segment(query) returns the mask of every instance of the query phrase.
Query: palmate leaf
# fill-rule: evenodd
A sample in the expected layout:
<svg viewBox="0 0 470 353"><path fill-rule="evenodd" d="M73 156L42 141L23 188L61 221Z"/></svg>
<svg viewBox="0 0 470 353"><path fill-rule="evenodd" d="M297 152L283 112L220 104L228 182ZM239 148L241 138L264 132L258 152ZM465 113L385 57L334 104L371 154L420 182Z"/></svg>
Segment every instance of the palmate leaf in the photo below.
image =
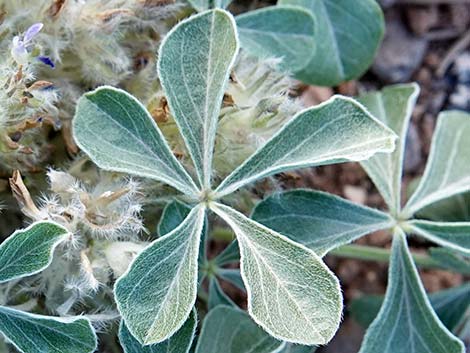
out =
<svg viewBox="0 0 470 353"><path fill-rule="evenodd" d="M216 191L217 196L221 197L230 193L245 185L261 178L288 170L351 161L359 161L370 157L377 152L391 152L394 148L396 135L371 115L358 102L346 97L336 96L315 107L300 112L263 146L227 177L219 186Z"/></svg>
<svg viewBox="0 0 470 353"><path fill-rule="evenodd" d="M441 321L449 330L453 330L461 321L470 305L470 284L464 284L464 285L433 293L428 296L432 307ZM377 315L383 302L383 296L371 295L367 295L353 301L349 309L354 317L362 326L366 327L370 325Z"/></svg>
<svg viewBox="0 0 470 353"><path fill-rule="evenodd" d="M152 345L144 346L137 340L132 335L123 321L121 321L119 332L119 340L124 350L124 353L188 353L194 339L197 323L197 314L194 308L186 321L183 325L174 335L164 342Z"/></svg>
<svg viewBox="0 0 470 353"><path fill-rule="evenodd" d="M245 353L249 352L256 353L274 353L279 352L285 344L270 336L265 332L244 312L236 308L225 306L219 306L209 312L204 321L196 349L196 353Z"/></svg>
<svg viewBox="0 0 470 353"><path fill-rule="evenodd" d="M308 65L296 74L297 78L307 83L330 86L358 77L365 72L372 62L384 32L384 21L382 12L375 0L279 0L280 5L296 5L301 6L311 11L315 18L315 30L316 50Z"/></svg>
<svg viewBox="0 0 470 353"><path fill-rule="evenodd" d="M222 10L212 10L192 17L180 23L167 35L160 48L158 64L159 77L167 98L169 106L193 160L199 179L201 187L209 190L211 180L212 160L217 124L224 92L238 49L238 43L234 19L230 14Z"/></svg>
<svg viewBox="0 0 470 353"><path fill-rule="evenodd" d="M410 119L419 93L419 86L415 84L407 84L386 87L382 91L378 92L369 93L360 97L359 100L370 112L398 135L397 147L394 152L387 154L376 154L369 159L361 162L361 164L371 178L387 204L391 213L396 214L400 209L400 204L401 184L406 137Z"/></svg>
<svg viewBox="0 0 470 353"><path fill-rule="evenodd" d="M230 283L239 289L243 291L247 291L246 290L241 273L239 269L229 269L222 268L218 269L216 274L222 279Z"/></svg>
<svg viewBox="0 0 470 353"><path fill-rule="evenodd" d="M64 227L52 222L37 222L26 228L21 230L17 230L0 245L0 283L38 273L48 267L52 260L54 250L61 242L65 240L69 232Z"/></svg>
<svg viewBox="0 0 470 353"><path fill-rule="evenodd" d="M430 153L424 174L416 190L408 201L403 211L404 217L410 217L415 213L426 206L441 200L463 192L470 191L470 155L468 152L470 149L470 141L467 136L470 136L470 114L457 111L448 111L440 114L434 134Z"/></svg>
<svg viewBox="0 0 470 353"><path fill-rule="evenodd" d="M342 306L342 297L338 280L315 253L304 247L248 218L231 208L220 204L212 204L211 209L229 224L237 236L241 254L241 272L247 290L248 300L248 310L253 319L270 334L277 339L307 345L325 344L332 338L338 327L341 318Z"/></svg>
<svg viewBox="0 0 470 353"><path fill-rule="evenodd" d="M294 241L302 244L311 249L319 256L323 256L330 250L353 241L362 236L375 231L392 227L395 222L390 216L382 212L363 206L358 205L331 194L316 191L304 190L300 189L273 195L258 203L253 212L251 218L260 223L288 237Z"/></svg>
<svg viewBox="0 0 470 353"><path fill-rule="evenodd" d="M300 70L305 67L308 63L315 50L314 29L314 21L313 17L309 11L300 7L290 6L272 6L248 12L236 17L241 46L244 49L252 55L259 57L263 59L270 58L281 58L282 61L280 65L282 69L294 72Z"/></svg>
<svg viewBox="0 0 470 353"><path fill-rule="evenodd" d="M367 331L359 353L464 353L464 346L440 321L432 308L420 281L418 273L409 251L404 233L398 229L394 236L391 260L389 270L389 281L384 302L378 315Z"/></svg>
<svg viewBox="0 0 470 353"><path fill-rule="evenodd" d="M96 336L92 327L88 319L82 318L61 318L38 315L24 312L5 307L0 306L0 331L20 352L29 353L91 353L95 351L97 344Z"/></svg>
<svg viewBox="0 0 470 353"><path fill-rule="evenodd" d="M118 280L115 286L116 302L129 330L138 341L145 345L163 342L175 333L185 322L195 303L197 290L198 256L201 235L205 218L205 207L201 205L194 208L179 227L150 244L133 262L126 273Z"/></svg>
<svg viewBox="0 0 470 353"><path fill-rule="evenodd" d="M430 241L440 245L446 247L456 250L470 256L470 222L455 222L451 223L443 222L437 222L418 220L410 220L404 226L408 231L423 237Z"/></svg>
<svg viewBox="0 0 470 353"><path fill-rule="evenodd" d="M417 217L436 221L455 222L470 221L470 192L459 194L453 196L439 201L423 208L416 215Z"/></svg>
<svg viewBox="0 0 470 353"><path fill-rule="evenodd" d="M198 195L198 189L191 178L174 156L156 124L148 112L137 99L122 90L110 87L101 87L96 90L82 96L78 102L75 116L73 120L73 131L75 140L80 148L100 167L106 170L126 173L142 177L146 177L166 183L189 195Z"/></svg>

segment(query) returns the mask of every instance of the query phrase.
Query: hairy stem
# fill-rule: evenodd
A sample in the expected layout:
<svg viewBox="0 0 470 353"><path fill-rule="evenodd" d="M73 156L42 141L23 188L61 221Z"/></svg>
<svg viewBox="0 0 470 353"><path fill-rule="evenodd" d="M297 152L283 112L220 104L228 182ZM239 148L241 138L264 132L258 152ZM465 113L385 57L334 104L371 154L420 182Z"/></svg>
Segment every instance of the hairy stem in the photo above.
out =
<svg viewBox="0 0 470 353"><path fill-rule="evenodd" d="M351 244L349 245L345 245L335 249L329 252L329 255L352 259L356 259L368 261L389 262L391 251L390 249L386 249L369 246ZM412 254L415 263L418 267L425 268L436 268L445 269L436 261L429 256L424 254Z"/></svg>

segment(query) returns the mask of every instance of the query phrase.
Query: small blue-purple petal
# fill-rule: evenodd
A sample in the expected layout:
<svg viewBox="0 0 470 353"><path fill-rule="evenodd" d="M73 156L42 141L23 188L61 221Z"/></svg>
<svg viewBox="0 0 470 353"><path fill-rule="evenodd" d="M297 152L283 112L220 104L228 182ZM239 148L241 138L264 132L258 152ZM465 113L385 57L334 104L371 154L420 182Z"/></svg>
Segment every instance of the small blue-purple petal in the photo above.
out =
<svg viewBox="0 0 470 353"><path fill-rule="evenodd" d="M46 65L52 67L50 68L55 68L55 64L54 63L49 57L43 56L39 56L38 59L39 60Z"/></svg>
<svg viewBox="0 0 470 353"><path fill-rule="evenodd" d="M32 40L41 30L43 28L43 24L41 23L36 23L29 27L25 33L23 38L24 42L28 42Z"/></svg>

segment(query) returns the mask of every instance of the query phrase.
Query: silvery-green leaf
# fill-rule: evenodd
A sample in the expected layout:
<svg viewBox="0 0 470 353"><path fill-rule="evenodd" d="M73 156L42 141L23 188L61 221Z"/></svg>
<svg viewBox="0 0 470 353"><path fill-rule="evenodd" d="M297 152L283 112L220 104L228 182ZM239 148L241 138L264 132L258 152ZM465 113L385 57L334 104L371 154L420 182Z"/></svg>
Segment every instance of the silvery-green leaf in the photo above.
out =
<svg viewBox="0 0 470 353"><path fill-rule="evenodd" d="M313 353L316 351L316 347L304 346L300 345L296 345L288 343L279 353Z"/></svg>
<svg viewBox="0 0 470 353"><path fill-rule="evenodd" d="M436 247L438 248L430 248L429 253L432 259L438 262L441 267L452 270L452 271L468 275L470 275L470 257L463 255L447 248Z"/></svg>
<svg viewBox="0 0 470 353"><path fill-rule="evenodd" d="M253 182L261 178L288 170L351 161L358 161L366 159L379 152L390 152L394 149L396 135L366 111L363 106L352 99L340 96L334 96L329 100L315 107L307 109L299 113L263 146L227 177L216 190L219 197L226 195L249 183Z"/></svg>
<svg viewBox="0 0 470 353"><path fill-rule="evenodd" d="M219 306L209 312L204 321L196 349L196 353L246 353L250 352L255 353L273 353L278 352L285 344L270 336L259 327L245 312L235 308L226 306Z"/></svg>
<svg viewBox="0 0 470 353"><path fill-rule="evenodd" d="M251 218L260 223L288 237L294 241L303 244L320 256L324 256L328 251L342 245L349 243L362 236L376 231L392 227L395 221L387 214L365 206L361 206L331 194L315 191L300 189L273 195L258 203L253 212Z"/></svg>
<svg viewBox="0 0 470 353"><path fill-rule="evenodd" d="M411 232L427 239L428 240L440 245L446 247L456 250L465 254L470 255L470 222L455 222L451 223L443 222L436 222L420 220L413 220L406 222L404 226L407 232Z"/></svg>
<svg viewBox="0 0 470 353"><path fill-rule="evenodd" d="M0 306L0 331L20 352L29 353L91 353L95 351L97 344L96 336L92 327L88 319L78 317L72 318L62 318L45 316L28 313L10 308Z"/></svg>
<svg viewBox="0 0 470 353"><path fill-rule="evenodd" d="M385 300L378 315L367 331L360 352L361 353L464 353L463 343L451 333L441 322L432 308L422 284L408 248L404 233L399 229L395 232L392 248L392 253L389 270L389 280Z"/></svg>
<svg viewBox="0 0 470 353"><path fill-rule="evenodd" d="M231 0L188 0L192 7L198 11L203 11L208 10L215 7L220 8L225 8L233 1Z"/></svg>
<svg viewBox="0 0 470 353"><path fill-rule="evenodd" d="M290 6L272 6L244 13L236 17L241 47L246 50L250 54L264 59L269 58L281 58L282 61L280 65L282 69L292 72L298 71L305 67L308 63L315 50L314 29L314 21L313 17L309 11L300 7Z"/></svg>
<svg viewBox="0 0 470 353"><path fill-rule="evenodd" d="M194 305L196 299L198 267L197 261L201 235L205 217L204 205L200 205L192 210L181 225L171 232L151 243L133 262L126 273L118 280L115 286L116 302L130 332L143 344L153 344L163 342L171 336L184 324Z"/></svg>
<svg viewBox="0 0 470 353"><path fill-rule="evenodd" d="M470 146L470 114L457 111L448 111L440 114L434 134L430 153L424 174L417 189L408 201L403 212L404 216L410 216L419 210L426 206L441 200L463 192L470 191L470 153L468 153Z"/></svg>
<svg viewBox="0 0 470 353"><path fill-rule="evenodd" d="M159 54L158 66L159 76L172 113L189 150L193 160L202 188L210 189L213 150L218 119L226 84L238 50L238 43L234 19L230 14L222 10L212 10L191 17L175 26L162 43Z"/></svg>
<svg viewBox="0 0 470 353"><path fill-rule="evenodd" d="M215 259L215 263L219 266L221 266L233 263L239 262L240 257L238 245L237 240L233 240Z"/></svg>
<svg viewBox="0 0 470 353"><path fill-rule="evenodd" d="M191 207L181 202L174 200L166 205L164 209L158 225L158 232L160 236L162 236L169 233L175 229L181 224L191 211ZM207 228L205 223L202 234L200 247L199 254L199 262L202 263L206 260L206 248Z"/></svg>
<svg viewBox="0 0 470 353"><path fill-rule="evenodd" d="M315 33L316 49L307 66L297 73L296 77L306 83L330 86L358 77L364 73L371 64L383 35L385 26L382 12L375 0L279 0L280 5L298 5L310 10L315 19Z"/></svg>
<svg viewBox="0 0 470 353"><path fill-rule="evenodd" d="M181 202L174 200L167 204L164 209L159 222L158 227L158 233L161 237L169 233L178 227L184 220L191 211L191 207Z"/></svg>
<svg viewBox="0 0 470 353"><path fill-rule="evenodd" d="M232 284L239 289L243 291L246 291L245 287L241 273L239 269L231 269L219 268L216 273L219 277Z"/></svg>
<svg viewBox="0 0 470 353"><path fill-rule="evenodd" d="M241 255L241 272L247 290L248 300L248 311L256 322L275 338L289 342L310 345L325 344L332 338L338 328L342 311L342 297L338 280L314 252L280 234L275 232L252 220L231 208L220 204L212 204L211 209L229 224L237 236Z"/></svg>
<svg viewBox="0 0 470 353"><path fill-rule="evenodd" d="M217 306L221 305L237 307L237 306L229 296L224 292L219 283L216 277L212 277L209 282L209 294L208 305L209 311Z"/></svg>
<svg viewBox="0 0 470 353"><path fill-rule="evenodd" d="M135 98L123 90L105 86L83 95L78 102L75 116L73 120L73 131L75 140L80 148L100 167L106 170L121 172L154 179L170 185L184 193L191 195L198 194L198 189L191 178L174 156L155 122L143 105Z"/></svg>
<svg viewBox="0 0 470 353"><path fill-rule="evenodd" d="M197 323L197 317L196 310L193 309L185 323L174 335L164 342L151 345L144 346L131 334L123 321L121 321L119 332L119 340L124 350L124 353L188 353L194 339Z"/></svg>
<svg viewBox="0 0 470 353"><path fill-rule="evenodd" d="M441 200L426 207L417 212L417 217L428 219L435 221L455 222L470 221L470 192L458 194L446 199Z"/></svg>
<svg viewBox="0 0 470 353"><path fill-rule="evenodd" d="M24 229L16 231L5 240L0 246L0 283L38 273L50 265L53 258L53 253L58 244L64 240L69 232L63 227L55 223L49 222L37 222Z"/></svg>
<svg viewBox="0 0 470 353"><path fill-rule="evenodd" d="M369 93L360 97L359 100L372 114L395 132L399 138L397 142L397 147L394 152L387 154L376 154L369 159L361 162L362 165L380 192L392 213L398 213L401 206L400 204L401 184L406 137L410 119L419 93L419 86L415 84L406 84L386 87L382 91Z"/></svg>
<svg viewBox="0 0 470 353"><path fill-rule="evenodd" d="M433 293L428 296L432 307L442 322L449 330L453 330L459 323L464 316L470 305L470 284L464 284L464 285ZM373 321L377 315L383 302L383 296L373 295L367 295L355 300L351 303L349 310L357 321L364 327L369 326Z"/></svg>

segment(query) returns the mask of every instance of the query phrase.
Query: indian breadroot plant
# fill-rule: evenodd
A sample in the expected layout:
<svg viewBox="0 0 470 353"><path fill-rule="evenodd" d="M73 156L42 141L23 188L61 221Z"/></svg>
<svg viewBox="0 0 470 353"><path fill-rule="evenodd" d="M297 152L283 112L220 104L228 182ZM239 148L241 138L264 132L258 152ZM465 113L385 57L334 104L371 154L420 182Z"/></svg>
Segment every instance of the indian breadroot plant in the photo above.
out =
<svg viewBox="0 0 470 353"><path fill-rule="evenodd" d="M468 201L470 176L466 142L470 121L467 113L446 111L439 117L426 171L403 203L401 180L405 134L418 91L417 85L395 86L354 99L338 96L307 110L292 94L295 83L290 77L318 85L334 85L361 75L369 66L383 34L384 18L375 0L280 0L278 4L233 16L226 9L230 0L174 0L50 1L5 1L0 6L0 69L7 74L0 95L0 107L5 113L0 117L1 171L16 170L9 182L20 209L31 225L12 234L0 246L0 332L14 349L28 353L154 352L310 353L331 340L340 325L344 305L339 281L321 259L327 254L390 261L389 287L385 296L363 297L348 307L364 326L370 326L360 353L397 352L464 352L461 340L468 325L469 285L465 285L426 296L415 266L432 266L470 274ZM274 175L296 169L346 162L360 161L388 205L388 211L374 210L323 192L303 189L277 192L252 207L258 181L268 179L276 186ZM66 163L55 159L46 174L50 185L37 197L38 179L28 173L50 158L51 142L43 121L62 131L68 153L85 152ZM393 236L392 251L347 244L368 233L385 229ZM418 235L440 246L430 249L430 257L410 253L406 235ZM225 291L221 281L228 282L247 294L246 312ZM220 233L236 239L215 257L207 246ZM11 351L0 339L0 351ZM101 86L79 98L87 90Z"/></svg>
<svg viewBox="0 0 470 353"><path fill-rule="evenodd" d="M277 340L307 345L326 344L338 329L342 311L342 297L338 281L316 253L248 217L222 202L224 198L239 189L262 178L284 171L304 167L365 159L379 152L390 152L394 149L395 134L372 116L357 102L349 98L337 96L317 107L301 111L251 156L215 187L212 182L213 167L212 162L219 115L226 85L238 51L238 39L236 25L231 15L223 10L212 10L197 15L178 24L163 41L159 53L158 72L167 101L193 162L195 174L191 176L174 156L152 118L137 100L122 90L104 86L83 96L79 102L73 128L74 136L79 146L100 168L158 180L173 187L183 194L179 199L187 204L188 212L179 225L169 228L160 225L161 236L142 251L115 285L115 298L125 326L120 330L129 338L133 337L143 345L162 344L182 330L191 331L187 326L194 326L195 317L192 313L198 291L198 259L204 263L205 234L213 214L223 219L236 234L241 255L241 273L248 295L248 312L257 324ZM169 205L162 219L179 217L182 204ZM208 349L199 344L197 351L204 352Z"/></svg>

